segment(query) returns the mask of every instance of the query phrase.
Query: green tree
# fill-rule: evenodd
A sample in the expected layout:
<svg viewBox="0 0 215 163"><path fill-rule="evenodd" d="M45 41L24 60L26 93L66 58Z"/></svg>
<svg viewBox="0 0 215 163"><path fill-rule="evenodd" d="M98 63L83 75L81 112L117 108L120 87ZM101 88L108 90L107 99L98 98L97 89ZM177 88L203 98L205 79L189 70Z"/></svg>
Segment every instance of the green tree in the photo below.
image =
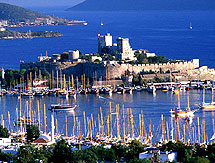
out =
<svg viewBox="0 0 215 163"><path fill-rule="evenodd" d="M207 158L203 157L194 157L190 159L189 162L190 163L209 163L210 162Z"/></svg>
<svg viewBox="0 0 215 163"><path fill-rule="evenodd" d="M161 149L163 151L170 151L177 152L177 160L180 161L184 162L188 162L191 157L192 159L193 154L193 150L192 152L193 147L191 146L186 145L181 142L174 143L170 141L171 142L167 142L169 143L163 145Z"/></svg>
<svg viewBox="0 0 215 163"><path fill-rule="evenodd" d="M136 140L133 140L129 146L128 146L126 154L126 160L137 159L139 158L139 153L144 152L144 145L140 142Z"/></svg>
<svg viewBox="0 0 215 163"><path fill-rule="evenodd" d="M98 162L98 158L96 154L91 150L90 149L86 149L83 153L83 162L90 163L97 163Z"/></svg>
<svg viewBox="0 0 215 163"><path fill-rule="evenodd" d="M52 162L59 163L69 163L73 161L73 153L70 145L63 139L59 141L58 141L55 146L53 150L53 157L50 158L51 163Z"/></svg>
<svg viewBox="0 0 215 163"><path fill-rule="evenodd" d="M21 146L19 150L18 151L17 155L16 156L16 160L15 158L14 162L21 163L27 163L27 162L29 163L34 161L33 156L34 151L35 151L33 147L29 145L27 146Z"/></svg>
<svg viewBox="0 0 215 163"><path fill-rule="evenodd" d="M81 150L74 150L73 153L73 158L74 162L73 160L74 163L78 163L82 161L83 161L83 156L84 152Z"/></svg>
<svg viewBox="0 0 215 163"><path fill-rule="evenodd" d="M40 134L40 132L38 128L38 126L34 125L28 125L27 128L27 141L30 142L31 142L39 138Z"/></svg>
<svg viewBox="0 0 215 163"><path fill-rule="evenodd" d="M9 137L9 133L7 128L4 128L1 124L0 127L0 137L3 138L8 138Z"/></svg>
<svg viewBox="0 0 215 163"><path fill-rule="evenodd" d="M8 153L0 152L0 160L5 162L9 162L13 161L14 157L14 155L10 153Z"/></svg>
<svg viewBox="0 0 215 163"><path fill-rule="evenodd" d="M213 145L208 145L207 150L208 157L211 162L215 162L215 144L211 144Z"/></svg>
<svg viewBox="0 0 215 163"><path fill-rule="evenodd" d="M112 145L111 148L114 152L116 157L116 160L119 161L120 161L123 156L124 158L127 149L128 148L120 144L118 145Z"/></svg>

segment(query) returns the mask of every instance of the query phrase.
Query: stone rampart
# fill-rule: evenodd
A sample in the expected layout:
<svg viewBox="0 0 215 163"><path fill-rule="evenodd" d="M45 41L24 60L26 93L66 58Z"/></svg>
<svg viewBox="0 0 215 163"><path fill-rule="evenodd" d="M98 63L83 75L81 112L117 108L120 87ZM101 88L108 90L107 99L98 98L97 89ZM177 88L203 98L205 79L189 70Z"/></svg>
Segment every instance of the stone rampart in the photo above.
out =
<svg viewBox="0 0 215 163"><path fill-rule="evenodd" d="M90 62L82 63L77 63L75 64L70 62L54 63L46 62L24 63L20 63L20 68L26 68L24 69L32 68L36 66L39 69L45 69L50 72L53 70L55 71L58 70L62 70L62 72L68 76L72 74L75 76L79 76L79 77L84 74L88 77L94 78L96 72L96 74L98 78L106 76L106 72L108 72L110 78L120 78L127 70L133 73L139 73L144 70L145 71L151 71L149 70L156 72L162 71L164 72L169 71L176 72L182 72L190 70L193 70L199 67L199 62L198 58L190 61L181 61L174 63L152 64L139 64L135 65L127 64L112 64L94 63Z"/></svg>

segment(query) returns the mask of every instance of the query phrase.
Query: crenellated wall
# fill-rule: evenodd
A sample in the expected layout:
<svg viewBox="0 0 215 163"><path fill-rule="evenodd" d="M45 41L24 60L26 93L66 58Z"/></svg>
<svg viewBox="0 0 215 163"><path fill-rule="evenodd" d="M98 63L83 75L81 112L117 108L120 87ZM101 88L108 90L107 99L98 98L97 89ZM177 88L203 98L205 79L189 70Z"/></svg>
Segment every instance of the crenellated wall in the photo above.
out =
<svg viewBox="0 0 215 163"><path fill-rule="evenodd" d="M153 64L140 64L136 65L126 64L112 64L94 63L90 62L82 63L78 63L74 64L70 62L56 63L45 62L25 63L20 63L20 69L24 68L27 69L36 66L40 69L45 69L50 72L53 70L55 71L61 69L63 73L67 75L68 76L72 74L75 76L79 76L80 77L84 73L87 77L91 77L95 76L95 71L98 78L102 76L103 77L105 77L107 72L109 73L111 78L120 78L127 70L133 73L138 73L144 70L144 71L148 71L153 70L151 71L157 72L161 70L164 72L168 71L172 71L172 72L176 71L185 72L183 71L193 70L197 68L199 68L199 62L198 58L190 61L181 61L174 63Z"/></svg>

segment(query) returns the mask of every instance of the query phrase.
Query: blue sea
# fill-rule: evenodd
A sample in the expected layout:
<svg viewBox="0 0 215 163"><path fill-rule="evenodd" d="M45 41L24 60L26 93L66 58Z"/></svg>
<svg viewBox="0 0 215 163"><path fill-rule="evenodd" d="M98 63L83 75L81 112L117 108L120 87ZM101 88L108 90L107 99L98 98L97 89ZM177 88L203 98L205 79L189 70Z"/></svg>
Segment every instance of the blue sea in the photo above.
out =
<svg viewBox="0 0 215 163"><path fill-rule="evenodd" d="M30 31L45 30L54 30L62 32L64 36L57 38L44 38L24 39L4 40L0 40L0 66L5 68L14 68L19 69L19 61L22 60L26 62L32 61L36 61L38 56L42 54L45 55L46 49L49 56L56 53L61 53L70 50L80 50L83 54L97 52L97 33L106 34L107 32L112 33L114 42L118 36L129 38L133 49L147 49L151 52L154 52L158 55L164 56L171 59L175 59L190 60L194 58L200 58L200 65L206 65L212 68L215 68L214 64L215 56L215 11L186 11L182 12L174 11L161 11L115 12L71 12L65 11L61 8L52 9L36 8L32 9L47 14L61 17L72 20L86 20L88 23L87 27L82 25L66 26L55 26L33 27L26 27L10 28L13 30L17 30L22 32L32 30ZM190 23L192 23L193 29L189 30ZM101 21L105 25L101 26Z"/></svg>

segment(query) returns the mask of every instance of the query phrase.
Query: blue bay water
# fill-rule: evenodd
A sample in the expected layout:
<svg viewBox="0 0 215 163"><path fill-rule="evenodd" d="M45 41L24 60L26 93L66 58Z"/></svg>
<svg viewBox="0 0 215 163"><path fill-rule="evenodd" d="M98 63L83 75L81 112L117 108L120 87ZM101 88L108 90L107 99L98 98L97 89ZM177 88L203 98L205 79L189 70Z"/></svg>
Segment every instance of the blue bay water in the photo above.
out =
<svg viewBox="0 0 215 163"><path fill-rule="evenodd" d="M65 51L77 49L84 53L90 53L97 52L97 33L105 34L105 33L110 32L113 36L114 40L118 37L128 37L134 50L142 48L171 59L179 59L188 60L199 57L201 65L207 65L210 67L215 67L214 64L215 57L214 53L215 49L215 11L192 11L182 12L170 11L172 12L164 11L127 12L68 12L61 10L55 10L41 9L41 11L47 14L61 17L73 20L86 20L89 24L86 26L81 25L67 26L56 26L34 27L11 28L11 29L20 31L55 30L62 32L64 36L57 38L46 38L24 39L4 40L0 40L0 66L7 68L19 68L19 60L30 61L36 61L38 56L45 53L46 49L48 51L48 55L55 53L61 53ZM189 30L190 22L191 22L194 30ZM103 22L104 26L99 25ZM35 9L39 11L40 9Z"/></svg>

